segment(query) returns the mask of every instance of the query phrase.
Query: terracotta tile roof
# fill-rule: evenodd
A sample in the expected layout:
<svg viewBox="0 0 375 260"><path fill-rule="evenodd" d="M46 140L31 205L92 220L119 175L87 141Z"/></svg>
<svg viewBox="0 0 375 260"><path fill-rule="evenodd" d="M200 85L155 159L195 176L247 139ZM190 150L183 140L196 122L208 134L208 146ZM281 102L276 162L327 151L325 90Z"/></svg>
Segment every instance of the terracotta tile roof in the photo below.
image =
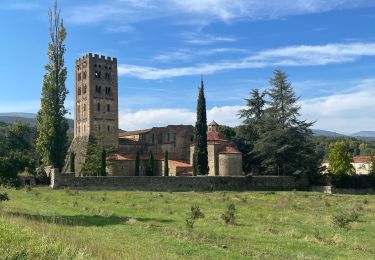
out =
<svg viewBox="0 0 375 260"><path fill-rule="evenodd" d="M168 164L178 167L184 167L189 168L193 166L189 163L182 161L172 160L167 161L170 163Z"/></svg>
<svg viewBox="0 0 375 260"><path fill-rule="evenodd" d="M353 157L354 164L355 163L367 163L371 160L371 156L357 156Z"/></svg>
<svg viewBox="0 0 375 260"><path fill-rule="evenodd" d="M146 133L150 131L152 129L141 129L143 130L128 131L124 131L119 133L119 137L122 138L120 137L125 137L134 135L138 135Z"/></svg>
<svg viewBox="0 0 375 260"><path fill-rule="evenodd" d="M214 131L208 131L207 134L207 140L210 141L227 141L225 137L225 136L218 132Z"/></svg>
<svg viewBox="0 0 375 260"><path fill-rule="evenodd" d="M121 155L116 153L117 154L112 154L107 157L108 160L128 161L131 161L136 159L136 155L134 154ZM154 160L164 160L164 154L154 154ZM147 160L149 159L149 155L147 154L143 155L141 155L140 158L142 160Z"/></svg>
<svg viewBox="0 0 375 260"><path fill-rule="evenodd" d="M220 154L241 154L240 150L239 152L238 149L233 146L227 145L228 146L224 146L220 152Z"/></svg>

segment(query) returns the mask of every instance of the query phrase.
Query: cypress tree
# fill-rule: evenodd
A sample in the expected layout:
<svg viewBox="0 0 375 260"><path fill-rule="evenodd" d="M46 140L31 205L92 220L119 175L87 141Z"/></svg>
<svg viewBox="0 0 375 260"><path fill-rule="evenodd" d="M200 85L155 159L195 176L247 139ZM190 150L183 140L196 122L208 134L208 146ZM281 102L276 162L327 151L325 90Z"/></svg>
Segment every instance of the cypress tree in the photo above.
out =
<svg viewBox="0 0 375 260"><path fill-rule="evenodd" d="M64 43L66 36L66 31L61 18L60 20L60 10L57 5L56 0L53 9L49 9L49 17L50 27L49 31L51 40L48 46L48 53L49 63L45 66L46 72L43 82L41 102L41 108L38 113L37 118L39 131L39 135L36 143L36 147L41 159L43 165L50 165L61 169L63 165L66 152L68 147L67 140L68 142L67 132L69 127L65 116L67 112L64 106L65 99L68 92L65 86L65 82L67 74L67 70L64 64L64 55L66 49Z"/></svg>
<svg viewBox="0 0 375 260"><path fill-rule="evenodd" d="M73 152L71 152L70 159L70 172L74 173L75 171L75 153Z"/></svg>
<svg viewBox="0 0 375 260"><path fill-rule="evenodd" d="M134 176L139 176L140 174L139 169L140 171L140 153L137 149L135 163L135 169Z"/></svg>
<svg viewBox="0 0 375 260"><path fill-rule="evenodd" d="M194 131L194 138L195 146L193 163L194 163L193 169L196 171L196 174L203 175L207 175L209 172L208 162L207 139L207 124L206 107L206 103L204 93L204 84L202 79L201 81L201 85L199 90L199 94L197 104L197 118Z"/></svg>
<svg viewBox="0 0 375 260"><path fill-rule="evenodd" d="M100 175L102 176L106 176L106 151L103 147L101 155L101 164Z"/></svg>
<svg viewBox="0 0 375 260"><path fill-rule="evenodd" d="M164 158L164 171L163 175L165 176L169 176L169 171L168 156L168 151L165 151Z"/></svg>
<svg viewBox="0 0 375 260"><path fill-rule="evenodd" d="M152 152L150 150L149 154L149 158L148 162L146 166L146 176L154 176L154 157Z"/></svg>

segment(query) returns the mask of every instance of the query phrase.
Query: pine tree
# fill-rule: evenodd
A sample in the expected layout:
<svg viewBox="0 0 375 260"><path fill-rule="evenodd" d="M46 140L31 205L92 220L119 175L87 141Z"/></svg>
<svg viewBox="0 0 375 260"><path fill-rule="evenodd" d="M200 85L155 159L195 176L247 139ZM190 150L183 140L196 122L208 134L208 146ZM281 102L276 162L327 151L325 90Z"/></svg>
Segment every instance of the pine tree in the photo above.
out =
<svg viewBox="0 0 375 260"><path fill-rule="evenodd" d="M329 172L333 173L334 174L343 174L343 175L347 174L351 175L355 173L354 167L351 163L353 162L353 157L351 153L349 151L347 144L344 142L337 142L329 145L329 153L328 157L329 163Z"/></svg>
<svg viewBox="0 0 375 260"><path fill-rule="evenodd" d="M165 176L169 176L169 170L168 155L168 151L165 151L164 158L164 168L163 175Z"/></svg>
<svg viewBox="0 0 375 260"><path fill-rule="evenodd" d="M244 172L251 172L256 174L261 172L260 164L260 160L254 155L252 151L255 143L259 138L261 130L262 122L264 118L265 108L266 103L265 98L266 92L261 92L257 89L255 89L250 92L250 98L245 99L246 103L246 108L239 111L239 115L243 120L243 124L236 129L236 138L231 139L238 147L242 154L242 164Z"/></svg>
<svg viewBox="0 0 375 260"><path fill-rule="evenodd" d="M263 117L265 108L266 101L265 100L265 94L267 93L262 92L262 93L257 89L253 89L250 93L250 97L249 99L245 99L246 103L246 109L242 109L239 113L240 117L244 119L243 123L247 125L259 123Z"/></svg>
<svg viewBox="0 0 375 260"><path fill-rule="evenodd" d="M68 147L67 140L68 123L65 117L67 111L64 106L65 99L68 92L65 86L65 82L67 74L67 70L64 64L64 60L65 48L64 41L66 37L66 31L61 18L60 20L60 10L57 5L57 0L53 8L49 10L50 33L51 41L48 46L48 54L49 62L45 67L47 72L44 76L42 91L41 108L38 113L37 120L38 122L39 134L36 145L38 151L43 165L50 165L61 169L63 165L66 152Z"/></svg>
<svg viewBox="0 0 375 260"><path fill-rule="evenodd" d="M275 70L273 76L270 81L271 86L267 93L270 100L267 108L264 112L263 118L260 125L259 138L255 143L252 152L256 157L260 159L262 171L266 174L277 175L311 174L315 174L318 170L320 159L315 146L310 128L313 123L306 122L298 119L300 107L297 103L298 99L295 94L291 84L287 79L287 75L283 72L279 70Z"/></svg>
<svg viewBox="0 0 375 260"><path fill-rule="evenodd" d="M139 176L140 174L140 153L137 149L135 163L135 169L134 176Z"/></svg>
<svg viewBox="0 0 375 260"><path fill-rule="evenodd" d="M195 125L194 134L194 141L195 145L194 156L194 161L193 159L196 174L203 175L207 175L209 172L208 162L207 139L207 124L206 107L206 103L204 93L204 84L202 79L201 84L199 91L197 106L197 120Z"/></svg>

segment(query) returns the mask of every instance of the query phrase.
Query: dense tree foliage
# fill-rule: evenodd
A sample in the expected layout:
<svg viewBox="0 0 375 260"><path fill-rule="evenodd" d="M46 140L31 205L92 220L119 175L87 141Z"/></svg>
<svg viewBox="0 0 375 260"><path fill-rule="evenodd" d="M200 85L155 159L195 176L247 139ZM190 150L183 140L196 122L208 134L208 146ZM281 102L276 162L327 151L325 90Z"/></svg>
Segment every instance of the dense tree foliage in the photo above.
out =
<svg viewBox="0 0 375 260"><path fill-rule="evenodd" d="M50 35L51 41L48 46L48 54L49 62L45 67L47 72L44 76L42 91L41 108L38 113L37 120L38 122L39 134L36 146L41 158L43 165L50 165L58 168L62 168L66 152L68 147L67 140L68 123L65 117L67 111L64 106L65 99L68 92L65 86L65 82L67 74L67 70L64 64L64 60L65 48L64 41L66 37L66 31L61 18L60 20L60 11L57 6L57 2L55 2L54 8L49 11L50 31Z"/></svg>
<svg viewBox="0 0 375 260"><path fill-rule="evenodd" d="M17 184L17 173L24 171L28 171L29 173L34 174L37 161L37 154L34 146L37 133L36 128L30 125L19 122L17 122L11 125L7 125L3 123L0 123L0 183L5 184Z"/></svg>
<svg viewBox="0 0 375 260"><path fill-rule="evenodd" d="M355 173L355 169L351 163L353 162L353 157L351 153L349 152L347 144L343 142L338 142L331 144L329 147L329 153L328 157L329 163L329 167L328 169L330 173L337 174L347 174L351 175Z"/></svg>
<svg viewBox="0 0 375 260"><path fill-rule="evenodd" d="M338 137L317 136L316 138L315 136L315 141L317 144L318 150L322 152L324 154L324 158L328 160L329 145L333 143L339 142L343 142L346 143L349 152L354 156L368 156L375 155L375 140L367 139L368 140L363 140L358 138L346 136Z"/></svg>
<svg viewBox="0 0 375 260"><path fill-rule="evenodd" d="M206 106L206 102L204 92L204 84L202 79L201 81L201 85L199 90L199 94L197 104L197 120L195 125L194 134L194 141L195 147L193 164L194 162L194 174L203 175L207 175L209 172L208 160L207 139L207 125Z"/></svg>
<svg viewBox="0 0 375 260"><path fill-rule="evenodd" d="M105 161L106 154L105 150L102 144L103 144L103 137L101 132L97 132L93 134L95 135L90 136L89 141L87 147L86 159L80 174L83 176L105 176L106 174L106 159Z"/></svg>
<svg viewBox="0 0 375 260"><path fill-rule="evenodd" d="M275 70L273 76L270 80L270 88L263 93L256 89L250 92L250 98L246 99L246 108L240 111L239 115L243 120L243 124L231 131L225 127L221 127L219 131L236 144L243 155L243 168L245 172L256 174L281 175L314 174L318 172L321 160L321 155L317 150L310 128L313 124L299 119L300 115L299 113L300 107L297 103L298 99L285 73L279 70Z"/></svg>

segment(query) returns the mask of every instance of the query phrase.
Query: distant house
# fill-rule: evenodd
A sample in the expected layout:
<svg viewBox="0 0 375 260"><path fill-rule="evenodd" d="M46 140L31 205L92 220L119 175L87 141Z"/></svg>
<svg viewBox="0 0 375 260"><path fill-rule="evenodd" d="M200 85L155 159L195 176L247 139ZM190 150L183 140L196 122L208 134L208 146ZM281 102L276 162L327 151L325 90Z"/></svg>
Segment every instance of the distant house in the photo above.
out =
<svg viewBox="0 0 375 260"><path fill-rule="evenodd" d="M371 168L371 156L355 156L354 158L353 156L353 160L352 164L355 170L356 174L361 175L368 175ZM323 162L322 166L327 169L325 172L328 172L329 165L329 161L327 160Z"/></svg>

